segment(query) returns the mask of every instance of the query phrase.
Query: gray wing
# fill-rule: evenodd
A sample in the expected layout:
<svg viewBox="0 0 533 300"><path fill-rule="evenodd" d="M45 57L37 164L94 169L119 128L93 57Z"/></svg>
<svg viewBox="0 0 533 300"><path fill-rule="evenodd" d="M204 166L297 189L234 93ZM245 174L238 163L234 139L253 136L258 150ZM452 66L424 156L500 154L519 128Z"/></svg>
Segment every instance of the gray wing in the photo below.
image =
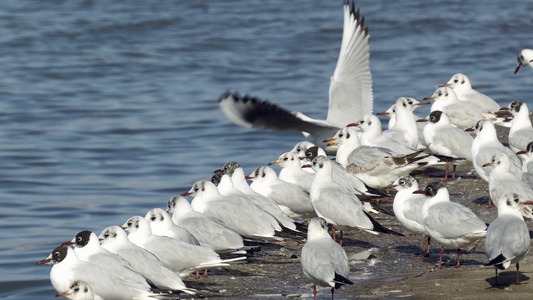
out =
<svg viewBox="0 0 533 300"><path fill-rule="evenodd" d="M369 65L369 43L368 28L364 27L364 18L360 18L359 11L355 11L355 8L347 3L344 6L344 21L342 42L338 60L333 76L331 78L329 92L329 106L327 120L340 126L344 126L352 122L362 119L364 115L372 112L373 106L372 78Z"/></svg>
<svg viewBox="0 0 533 300"><path fill-rule="evenodd" d="M349 268L347 256L343 248L329 238L323 238L307 242L302 249L301 260L302 268L305 275L313 279L334 286L333 280L336 273L348 279L349 275Z"/></svg>
<svg viewBox="0 0 533 300"><path fill-rule="evenodd" d="M327 220L330 220L342 228L343 226L354 227L371 230L373 229L373 225L366 215L360 202L355 195L348 192L339 186L339 188L328 187L320 189L318 195L313 197L313 206L318 215L323 217Z"/></svg>
<svg viewBox="0 0 533 300"><path fill-rule="evenodd" d="M490 261L501 254L507 259L510 260L518 256L524 255L530 249L530 239L528 227L524 221L518 218L511 216L500 216L490 224L487 232L485 244L485 251Z"/></svg>
<svg viewBox="0 0 533 300"><path fill-rule="evenodd" d="M468 208L453 202L449 202L445 203L436 204L429 208L429 216L424 221L428 227L434 228L438 228L440 234L445 238L454 238L470 234L474 232L483 232L486 228L485 222L481 220Z"/></svg>
<svg viewBox="0 0 533 300"><path fill-rule="evenodd" d="M217 223L211 220L215 218L211 218L207 217L197 217L187 218L179 221L179 225L187 229L202 243L212 246L215 250L236 249L243 247L243 239L238 233L224 225L219 219Z"/></svg>

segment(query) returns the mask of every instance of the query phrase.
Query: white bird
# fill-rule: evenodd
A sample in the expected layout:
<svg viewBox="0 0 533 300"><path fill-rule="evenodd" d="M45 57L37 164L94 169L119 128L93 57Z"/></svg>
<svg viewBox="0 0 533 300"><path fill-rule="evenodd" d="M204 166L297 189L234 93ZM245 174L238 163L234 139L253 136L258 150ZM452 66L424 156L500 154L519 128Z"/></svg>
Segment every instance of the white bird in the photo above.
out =
<svg viewBox="0 0 533 300"><path fill-rule="evenodd" d="M85 282L80 280L75 280L77 281L72 282L70 288L66 291L58 293L56 296L57 297L63 296L64 297L71 300L95 300L95 296L93 292L91 287Z"/></svg>
<svg viewBox="0 0 533 300"><path fill-rule="evenodd" d="M305 154L308 149L312 147L316 147L321 150L322 153L318 154L321 155L327 155L325 151L323 149L308 141L303 141L298 143L289 151L294 153L301 159L299 160L304 160L305 158ZM303 162L302 165L303 165L309 162ZM311 172L313 172L311 168ZM306 170L308 169L307 167Z"/></svg>
<svg viewBox="0 0 533 300"><path fill-rule="evenodd" d="M383 132L383 134L404 145L411 148L416 149L418 146L419 137L418 136L418 129L416 120L420 119L413 114L413 110L421 104L414 99L409 97L399 97L394 106L394 112L395 122L394 126ZM423 103L429 103L428 101Z"/></svg>
<svg viewBox="0 0 533 300"><path fill-rule="evenodd" d="M521 68L521 67L529 65L532 69L533 67L533 50L529 49L523 49L519 54L517 58L518 64L518 65L515 70L514 74L516 74Z"/></svg>
<svg viewBox="0 0 533 300"><path fill-rule="evenodd" d="M525 150L518 151L516 154L519 155L524 155L527 157L523 160L522 169L521 167L522 175L522 180L531 187L533 187L533 141L527 145L527 146Z"/></svg>
<svg viewBox="0 0 533 300"><path fill-rule="evenodd" d="M492 112L496 112L500 109L500 105L495 101L491 98L473 89L469 78L465 75L461 73L458 73L453 75L449 81L441 86L448 86L452 87L456 94L458 99L462 101L468 101L478 105Z"/></svg>
<svg viewBox="0 0 533 300"><path fill-rule="evenodd" d="M188 192L182 193L182 196L192 195L195 198L191 201L191 205L194 210L204 214L221 220L227 226L243 236L258 239L264 238L269 239L276 239L274 236L276 228L279 226L276 219L256 205L250 202L245 204L230 200L231 198L222 196L215 185L209 181L202 180L196 182Z"/></svg>
<svg viewBox="0 0 533 300"><path fill-rule="evenodd" d="M299 112L290 112L266 101L246 96L242 97L236 94L224 93L219 100L220 108L229 119L239 126L281 130L291 130L302 131L305 135L310 134L315 138L315 142L321 142L324 138L332 136L338 129L355 120L361 119L364 115L372 112L373 103L372 82L369 61L368 29L364 25L364 18L360 18L359 10L355 11L354 4L344 3L344 22L342 42L339 56L335 70L330 82L328 115L326 120L313 119Z"/></svg>
<svg viewBox="0 0 533 300"><path fill-rule="evenodd" d="M413 194L414 191L419 190L418 182L411 175L406 175L397 179L393 184L398 193L394 196L393 206L393 210L396 217L401 224L411 232L425 236L422 250L424 258L429 255L430 246L429 248L430 238L425 229L422 218L422 208L427 198L425 195L417 194Z"/></svg>
<svg viewBox="0 0 533 300"><path fill-rule="evenodd" d="M131 242L151 252L168 268L182 276L186 276L193 271L206 268L222 266L228 266L229 260L222 260L219 256L212 248L208 247L192 245L175 239L161 236L153 235L147 220L140 216L132 216L121 227L129 233L128 238ZM236 259L245 259L243 257Z"/></svg>
<svg viewBox="0 0 533 300"><path fill-rule="evenodd" d="M530 236L528 227L523 218L521 213L523 204L533 204L533 201L525 202L516 193L508 193L498 200L498 217L489 225L486 236L485 245L485 251L489 261L486 265L494 265L496 274L496 284L498 284L498 269L505 270L512 264L516 264L516 285L520 285L519 274L519 262L526 256L530 249Z"/></svg>
<svg viewBox="0 0 533 300"><path fill-rule="evenodd" d="M439 110L435 110L430 113L429 118L429 122L424 129L423 133L428 149L435 154L442 155L453 159L453 170L452 181L455 181L455 170L459 160L463 160L462 162L472 162L472 153L471 151L473 140L472 136L463 130L451 124L446 114ZM448 181L448 172L450 162L446 162L446 166L445 181Z"/></svg>
<svg viewBox="0 0 533 300"><path fill-rule="evenodd" d="M246 179L252 180L251 188L258 193L273 200L280 206L282 210L292 218L296 220L301 220L316 216L308 192L299 186L279 179L275 171L271 168L267 166L260 166L253 171Z"/></svg>
<svg viewBox="0 0 533 300"><path fill-rule="evenodd" d="M290 152L284 152L280 155L276 161L271 161L268 165L278 165L282 168L280 172L278 177L282 180L295 184L301 187L308 192L310 191L312 183L314 178L314 174L306 171L302 168L301 161L298 156L294 153L289 151Z"/></svg>
<svg viewBox="0 0 533 300"><path fill-rule="evenodd" d="M431 99L435 100L431 107L431 111L439 110L446 113L451 123L463 129L471 128L481 119L493 117L490 111L474 103L467 101L460 101L452 87L444 86L446 87L439 87L432 96L424 97L425 100Z"/></svg>
<svg viewBox="0 0 533 300"><path fill-rule="evenodd" d="M393 183L398 177L408 174L421 166L418 162L422 158L414 158L420 153L416 152L409 156L402 156L386 148L362 145L357 134L349 126L336 133L335 142L339 144L339 148L337 152L336 160L352 174L359 178L367 185L373 188L381 188L386 187Z"/></svg>
<svg viewBox="0 0 533 300"><path fill-rule="evenodd" d="M489 177L489 189L490 197L494 202L497 206L497 201L509 192L516 193L521 199L533 199L533 189L520 179L522 178L511 172L511 165L508 155L499 153L501 154L496 154L492 157L490 162L488 162L483 166L492 166L493 168ZM532 210L529 206L524 206L524 210L522 212L524 217L529 218L533 218Z"/></svg>
<svg viewBox="0 0 533 300"><path fill-rule="evenodd" d="M504 146L498 139L495 127L489 120L479 120L476 124L474 128L476 136L472 144L471 153L472 151L472 162L475 170L479 177L488 182L490 173L494 167L489 166L483 167L485 163L490 162L491 158L496 154L501 153L507 154L512 163L512 172L519 176L521 174L520 170L522 164L520 160L512 150Z"/></svg>
<svg viewBox="0 0 533 300"><path fill-rule="evenodd" d="M236 188L233 183L232 177L228 174L222 171L224 168L221 170L216 170L214 175L212 176L211 180L217 187L220 193L225 197L229 197L234 201L238 201L242 203L246 203L250 202L256 205L274 217L278 223L284 227L292 230L296 230L296 226L293 219L281 210L281 209L273 200L256 193L246 193ZM244 175L244 171L240 174L235 174L234 170L235 179L239 178L238 181L242 181L244 185L248 186L248 189L252 189L246 184L246 179ZM276 231L281 231L282 227L276 226ZM232 162L231 165L238 164L237 162Z"/></svg>
<svg viewBox="0 0 533 300"><path fill-rule="evenodd" d="M302 249L301 258L302 269L305 276L310 279L313 285L314 300L317 296L316 286L331 287L332 299L334 294L334 290L339 288L344 284L354 284L349 279L350 268L348 263L348 259L346 253L342 247L331 239L327 231L327 222L323 218L315 217L309 222L308 229L307 240Z"/></svg>
<svg viewBox="0 0 533 300"><path fill-rule="evenodd" d="M416 99L409 97L400 97L406 99L407 107L413 112L413 116L415 120L417 131L418 140L416 148L419 149L426 149L425 141L423 137L423 129L427 123L423 122L417 122L422 118L414 114L414 110L420 106L430 104L430 102L426 101L417 101ZM393 104L390 108L385 111L377 113L377 115L386 115L390 117L388 124L388 130L385 131L384 134L389 136L395 132L394 128L396 124L397 117L396 116L396 104Z"/></svg>
<svg viewBox="0 0 533 300"><path fill-rule="evenodd" d="M81 261L70 247L66 245L60 245L54 249L48 257L38 262L37 265L48 264L53 264L50 274L50 279L52 284L58 293L64 292L70 289L72 282L79 280L86 282L92 289L96 299L133 299L146 298L153 294L149 291L149 285L143 280L142 282L134 281L130 279L121 277L118 273L109 271L109 270L94 264L85 261Z"/></svg>
<svg viewBox="0 0 533 300"><path fill-rule="evenodd" d="M205 215L199 212L193 210L187 199L181 196L173 196L168 202L168 212L172 215L172 219L174 223L187 229L203 244L207 244L217 251L222 251L234 249L239 249L244 247L242 237L236 232L227 226L219 219Z"/></svg>
<svg viewBox="0 0 533 300"><path fill-rule="evenodd" d="M152 234L163 236L179 240L186 243L199 246L200 242L188 230L177 225L173 223L171 216L164 210L160 208L156 208L149 210L145 216L145 218L150 225L151 230Z"/></svg>
<svg viewBox="0 0 533 300"><path fill-rule="evenodd" d="M347 191L347 190L335 182L332 178L332 162L324 156L318 156L313 161L311 165L317 174L316 174L311 191L311 198L312 204L317 215L323 218L336 229L341 230L341 246L343 231L356 228L361 229L374 234L380 234L378 232L398 234L382 226L369 215L365 211L363 205L356 195Z"/></svg>
<svg viewBox="0 0 533 300"><path fill-rule="evenodd" d="M418 190L413 193L425 194L427 198L422 210L422 217L425 229L432 239L435 240L441 244L441 253L438 267L442 269L442 260L444 253L444 247L449 247L457 249L458 256L455 268L460 267L460 249L477 243L485 237L487 227L483 221L477 217L473 211L462 205L451 201L448 190L443 183L437 181L429 183L423 190Z"/></svg>
<svg viewBox="0 0 533 300"><path fill-rule="evenodd" d="M195 294L194 289L187 288L179 275L167 268L163 264L154 254L143 248L136 245L129 240L125 231L120 226L109 226L102 231L98 237L102 243L102 247L120 256L124 259L129 262L132 267L146 278L159 289L181 291L191 294Z"/></svg>
<svg viewBox="0 0 533 300"><path fill-rule="evenodd" d="M389 149L394 149L394 152L402 155L406 155L414 153L417 151L415 148L407 146L395 140L390 137L383 134L382 130L381 123L377 116L368 114L363 117L363 119L355 123L351 123L347 126L356 126L360 128L363 132L360 136L360 140L363 146L364 145L376 147L381 147Z"/></svg>
<svg viewBox="0 0 533 300"><path fill-rule="evenodd" d="M74 251L79 259L99 266L107 269L111 272L117 272L122 277L130 279L137 282L142 282L146 280L142 275L135 271L128 262L118 255L109 251L101 246L98 237L91 231L85 230L78 233L71 241L63 243L65 245L74 245Z"/></svg>
<svg viewBox="0 0 533 300"><path fill-rule="evenodd" d="M508 140L509 142L509 147L515 152L521 151L526 149L528 143L533 142L533 126L529 117L529 111L526 103L522 101L514 101L507 107L501 109L504 110L509 110L513 116L513 120L511 122L511 126L509 130Z"/></svg>

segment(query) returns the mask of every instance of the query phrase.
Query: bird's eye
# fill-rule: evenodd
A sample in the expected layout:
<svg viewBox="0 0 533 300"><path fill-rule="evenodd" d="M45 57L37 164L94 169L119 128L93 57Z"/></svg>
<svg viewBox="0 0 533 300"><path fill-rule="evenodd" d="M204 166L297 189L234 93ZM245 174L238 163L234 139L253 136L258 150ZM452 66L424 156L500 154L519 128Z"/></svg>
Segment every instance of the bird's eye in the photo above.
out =
<svg viewBox="0 0 533 300"><path fill-rule="evenodd" d="M156 219L155 215L154 217L153 215L150 219L153 221L157 220Z"/></svg>
<svg viewBox="0 0 533 300"><path fill-rule="evenodd" d="M82 238L81 237L77 237L77 241L81 242L82 240Z"/></svg>
<svg viewBox="0 0 533 300"><path fill-rule="evenodd" d="M457 83L458 83L458 79L455 79L454 82Z"/></svg>
<svg viewBox="0 0 533 300"><path fill-rule="evenodd" d="M442 96L442 92L440 92L439 91L438 96Z"/></svg>
<svg viewBox="0 0 533 300"><path fill-rule="evenodd" d="M106 233L105 235L104 233L104 238L109 238L110 235Z"/></svg>
<svg viewBox="0 0 533 300"><path fill-rule="evenodd" d="M445 93L445 97L448 97L449 94L447 93Z"/></svg>
<svg viewBox="0 0 533 300"><path fill-rule="evenodd" d="M289 159L286 157L282 160L287 161Z"/></svg>
<svg viewBox="0 0 533 300"><path fill-rule="evenodd" d="M75 288L74 291L75 293L79 292L80 289L79 288Z"/></svg>
<svg viewBox="0 0 533 300"><path fill-rule="evenodd" d="M340 134L339 135L340 138L344 136L343 135L342 133Z"/></svg>

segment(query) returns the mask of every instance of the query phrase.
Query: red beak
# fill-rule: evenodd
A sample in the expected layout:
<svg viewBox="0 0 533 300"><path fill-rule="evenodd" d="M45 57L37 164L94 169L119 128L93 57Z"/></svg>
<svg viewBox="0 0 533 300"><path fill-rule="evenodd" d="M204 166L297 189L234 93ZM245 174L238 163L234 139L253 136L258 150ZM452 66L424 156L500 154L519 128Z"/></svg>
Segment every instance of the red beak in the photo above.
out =
<svg viewBox="0 0 533 300"><path fill-rule="evenodd" d="M193 193L187 192L185 192L180 195L182 196L189 196Z"/></svg>
<svg viewBox="0 0 533 300"><path fill-rule="evenodd" d="M424 194L426 193L422 190L416 190L412 193L415 194Z"/></svg>
<svg viewBox="0 0 533 300"><path fill-rule="evenodd" d="M36 263L36 265L41 265L49 263L51 260L50 258L45 258L47 259L44 259Z"/></svg>

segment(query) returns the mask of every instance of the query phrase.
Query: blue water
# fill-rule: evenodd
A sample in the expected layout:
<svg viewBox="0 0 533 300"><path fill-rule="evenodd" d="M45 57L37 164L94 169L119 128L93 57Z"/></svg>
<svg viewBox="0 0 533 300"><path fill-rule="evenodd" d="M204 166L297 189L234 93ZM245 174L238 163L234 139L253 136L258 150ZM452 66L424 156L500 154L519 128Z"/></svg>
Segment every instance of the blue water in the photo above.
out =
<svg viewBox="0 0 533 300"><path fill-rule="evenodd" d="M244 129L231 124L219 111L216 98L227 89L250 93L318 118L325 118L329 79L335 67L342 33L342 1L184 1L26 1L0 1L0 289L0 296L12 299L53 299L56 293L49 281L50 266L34 267L37 261L46 257L55 246L85 229L99 232L108 225L120 225L132 215L144 215L149 208L164 207L171 196L188 190L196 180L209 178L214 170L231 160L239 161L248 172L274 159L303 138L299 133L282 133ZM513 76L517 54L522 48L533 47L531 17L532 1L467 1L443 0L402 2L401 1L357 1L370 29L371 66L374 83L375 111L386 110L399 96L411 96L419 99L432 94L436 87L458 72L468 74L475 87L505 105L520 98L531 103L533 70L526 68Z"/></svg>

